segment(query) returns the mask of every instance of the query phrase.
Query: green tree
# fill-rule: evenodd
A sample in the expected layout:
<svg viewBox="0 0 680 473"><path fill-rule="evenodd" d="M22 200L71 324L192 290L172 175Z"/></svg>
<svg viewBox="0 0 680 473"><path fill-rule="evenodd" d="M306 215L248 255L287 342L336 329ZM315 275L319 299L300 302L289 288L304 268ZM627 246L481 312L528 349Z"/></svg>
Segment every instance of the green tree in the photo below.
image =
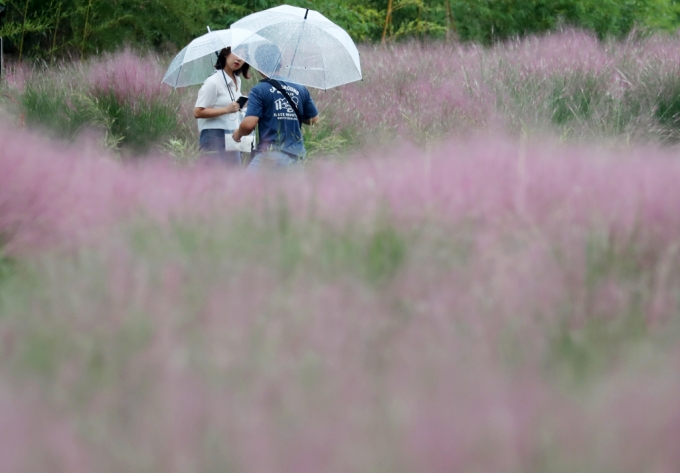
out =
<svg viewBox="0 0 680 473"><path fill-rule="evenodd" d="M398 40L404 38L453 38L487 44L509 38L544 32L560 26L574 26L594 31L600 38L625 36L635 29L674 30L680 23L680 0L314 0L287 0L291 4L317 10L347 30L355 41ZM0 0L0 6L5 6L5 19L0 25L0 33L4 38L6 51L17 56L51 57L70 55L81 56L114 49L124 44L170 50L175 50L206 31L206 26L216 29L227 28L238 19L251 13L279 5L280 0L113 0Z"/></svg>
<svg viewBox="0 0 680 473"><path fill-rule="evenodd" d="M459 32L461 39L486 43L507 38L543 32L561 25L584 28L592 31L602 38L610 36L619 37L629 34L636 27L643 29L650 28L672 30L678 26L678 5L676 0L453 0L452 5L453 15L459 19Z"/></svg>

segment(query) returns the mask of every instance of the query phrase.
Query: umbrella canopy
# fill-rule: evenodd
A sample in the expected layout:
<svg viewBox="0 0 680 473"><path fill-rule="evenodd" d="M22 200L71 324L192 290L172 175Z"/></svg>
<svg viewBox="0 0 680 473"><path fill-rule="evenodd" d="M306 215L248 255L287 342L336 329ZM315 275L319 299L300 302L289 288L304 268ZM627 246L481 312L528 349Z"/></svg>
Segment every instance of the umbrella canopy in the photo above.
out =
<svg viewBox="0 0 680 473"><path fill-rule="evenodd" d="M327 89L362 79L359 53L356 46L347 32L316 11L285 5L276 7L249 15L231 25L232 37L232 51L253 67L269 77L322 89Z"/></svg>
<svg viewBox="0 0 680 473"><path fill-rule="evenodd" d="M222 49L231 46L232 33L229 29L212 31L195 39L177 54L168 68L162 81L176 88L203 83L215 70L214 66L216 59L216 54Z"/></svg>

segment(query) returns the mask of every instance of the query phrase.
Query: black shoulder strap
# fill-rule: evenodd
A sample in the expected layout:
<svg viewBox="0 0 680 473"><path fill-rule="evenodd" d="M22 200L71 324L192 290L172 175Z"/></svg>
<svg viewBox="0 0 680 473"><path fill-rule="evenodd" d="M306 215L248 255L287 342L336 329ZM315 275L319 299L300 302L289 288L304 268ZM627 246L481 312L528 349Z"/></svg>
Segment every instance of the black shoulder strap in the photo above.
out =
<svg viewBox="0 0 680 473"><path fill-rule="evenodd" d="M299 110L297 106L293 101L289 94L283 89L279 82L271 78L267 78L262 80L261 82L266 82L270 84L280 92L286 99L289 103L293 109L296 115L301 127L302 125L302 118Z"/></svg>

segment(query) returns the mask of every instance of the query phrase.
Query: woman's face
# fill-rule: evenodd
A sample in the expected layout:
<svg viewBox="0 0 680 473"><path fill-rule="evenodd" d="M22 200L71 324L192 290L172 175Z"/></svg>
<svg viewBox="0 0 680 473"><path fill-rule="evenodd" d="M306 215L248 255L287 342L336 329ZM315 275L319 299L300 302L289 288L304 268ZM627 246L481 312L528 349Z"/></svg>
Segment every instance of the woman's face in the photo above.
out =
<svg viewBox="0 0 680 473"><path fill-rule="evenodd" d="M236 71L241 68L244 63L244 61L233 53L230 53L227 57L226 64L228 68L232 71Z"/></svg>

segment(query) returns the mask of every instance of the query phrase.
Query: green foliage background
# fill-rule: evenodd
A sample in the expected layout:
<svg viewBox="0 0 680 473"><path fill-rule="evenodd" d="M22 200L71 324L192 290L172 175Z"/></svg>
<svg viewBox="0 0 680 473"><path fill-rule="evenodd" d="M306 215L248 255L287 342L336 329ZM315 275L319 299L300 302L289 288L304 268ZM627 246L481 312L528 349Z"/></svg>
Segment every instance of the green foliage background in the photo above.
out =
<svg viewBox="0 0 680 473"><path fill-rule="evenodd" d="M288 0L287 3L318 10L346 29L356 41L394 40L411 37L458 38L464 41L474 41L486 44L511 37L537 33L561 26L576 26L594 31L601 37L627 35L634 29L674 30L680 22L680 0L316 0ZM106 0L0 0L1 19L0 34L5 40L5 52L20 57L54 58L71 56L80 57L130 44L162 50L175 51L210 26L214 29L224 28L245 15L284 3L278 0ZM388 8L392 11L391 20L386 22Z"/></svg>

